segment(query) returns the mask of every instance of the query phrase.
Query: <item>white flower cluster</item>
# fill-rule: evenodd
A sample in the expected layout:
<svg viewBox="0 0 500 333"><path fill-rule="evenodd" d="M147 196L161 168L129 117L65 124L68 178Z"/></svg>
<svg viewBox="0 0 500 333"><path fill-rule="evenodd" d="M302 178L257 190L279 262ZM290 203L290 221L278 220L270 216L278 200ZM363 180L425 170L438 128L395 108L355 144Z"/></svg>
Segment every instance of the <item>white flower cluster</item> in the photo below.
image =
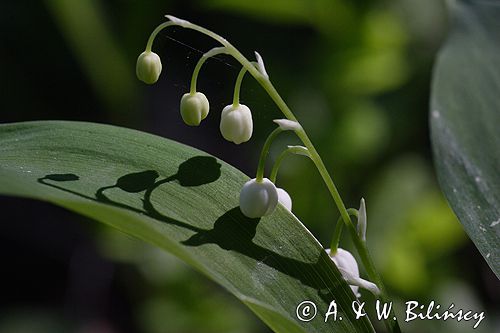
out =
<svg viewBox="0 0 500 333"><path fill-rule="evenodd" d="M243 187L240 194L240 208L244 215L251 218L258 218L273 213L279 201L287 209L291 211L292 203L290 195L283 188L277 188L273 182L266 178L258 180L254 178L246 183ZM236 144L247 142L251 138L253 131L253 124L252 113L248 106L239 103L237 96L239 96L239 87L244 71L242 71L237 81L235 99L233 103L223 108L220 121L220 132L225 139ZM195 90L199 67L194 73L191 91L183 95L180 102L180 113L183 120L188 126L198 126L208 116L210 109L209 101L204 94ZM148 84L154 84L158 79L162 70L161 58L156 54L148 49L139 55L136 65L136 74L140 80ZM279 119L274 122L283 130L298 130L301 126L295 121L284 119ZM262 58L257 52L256 55L257 61L256 67L264 77L268 78ZM215 48L205 54L199 63L200 68L206 58L224 52L223 48ZM166 17L177 24L184 22L172 17Z"/></svg>
<svg viewBox="0 0 500 333"><path fill-rule="evenodd" d="M279 203L290 212L292 208L292 200L289 194L282 188L277 188L274 182L281 162L288 153L308 156L318 162L306 147L300 146L288 146L276 160L270 178L264 178L265 165L270 146L276 135L283 131L294 131L305 143L303 129L293 116L289 114L289 119L277 119L273 121L279 126L269 136L262 150L256 177L246 182L240 191L239 202L241 212L249 218L259 218L273 213ZM244 66L241 70L237 78L234 91L233 103L223 108L220 119L220 131L224 139L239 145L250 140L253 132L253 124L252 113L249 107L239 103L239 94L242 80L247 70L252 72L258 81L269 79L263 60L259 53L255 52L256 62L252 62L255 67L250 69ZM207 59L218 54L231 54L227 41L221 37L215 37L224 46L214 48L204 54L200 59L193 72L190 92L183 95L180 102L180 113L183 120L188 126L199 126L208 115L210 110L210 105L206 96L202 93L196 91L196 81L200 68ZM351 253L338 247L343 225L338 224L332 242L333 253L328 248L326 251L339 270L343 277L350 286L355 295L360 296L358 291L360 287L368 290L377 295L381 293L376 284L361 278L356 260ZM170 21L161 25L153 32L147 45L146 50L139 55L136 65L136 74L139 79L147 84L154 84L158 79L162 70L162 64L159 56L151 50L151 45L158 31L169 25L176 25L184 27L194 26L187 21L166 15ZM358 217L356 234L361 242L366 242L366 205L362 198L359 210L350 209L344 212Z"/></svg>

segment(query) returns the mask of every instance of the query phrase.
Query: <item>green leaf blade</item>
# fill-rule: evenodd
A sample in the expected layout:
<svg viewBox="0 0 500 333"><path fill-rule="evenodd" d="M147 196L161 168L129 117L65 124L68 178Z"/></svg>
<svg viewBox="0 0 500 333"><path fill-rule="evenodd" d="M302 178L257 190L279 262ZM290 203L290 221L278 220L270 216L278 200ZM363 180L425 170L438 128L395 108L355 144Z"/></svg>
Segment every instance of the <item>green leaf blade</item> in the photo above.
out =
<svg viewBox="0 0 500 333"><path fill-rule="evenodd" d="M50 202L102 222L173 253L221 285L245 303L277 332L374 332L371 323L365 318L355 319L351 306L355 299L350 289L317 241L296 218L282 207L273 214L259 220L243 217L238 206L239 189L249 178L233 167L198 150L158 137L137 131L99 124L52 121L0 125L0 194L32 198ZM295 307L304 300L316 302L319 316L309 322L300 322L295 315ZM323 321L330 300L336 300L342 321Z"/></svg>
<svg viewBox="0 0 500 333"><path fill-rule="evenodd" d="M500 5L492 1L462 1L452 2L453 25L448 39L438 57L433 79L430 121L431 127L431 136L439 182L450 204L466 231L498 278L500 278L500 192L500 100L499 96L500 86Z"/></svg>

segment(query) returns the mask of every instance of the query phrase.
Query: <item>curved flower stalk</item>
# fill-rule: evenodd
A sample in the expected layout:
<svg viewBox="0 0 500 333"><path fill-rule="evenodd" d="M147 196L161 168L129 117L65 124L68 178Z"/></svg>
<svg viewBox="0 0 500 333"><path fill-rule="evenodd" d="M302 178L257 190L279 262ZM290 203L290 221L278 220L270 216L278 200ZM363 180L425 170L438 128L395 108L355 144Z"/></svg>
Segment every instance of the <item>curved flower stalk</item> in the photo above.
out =
<svg viewBox="0 0 500 333"><path fill-rule="evenodd" d="M240 193L240 206L242 213L248 217L257 218L270 214L274 211L278 202L285 206L290 211L292 206L291 198L285 190L278 188L274 185L275 181L264 178L264 169L266 160L271 146L274 140L281 132L298 128L298 124L292 124L295 122L287 120L286 121L278 120L274 120L279 125L267 138L262 149L255 178L247 182L243 187ZM255 205L249 202L253 198Z"/></svg>
<svg viewBox="0 0 500 333"><path fill-rule="evenodd" d="M240 196L241 208L253 217L260 217L273 212L278 196L278 192L274 184L276 175L270 179L264 178L264 165L273 139L281 132L285 130L292 130L301 141L309 157L317 168L339 211L340 215L332 241L333 245L331 249L334 258L338 250L338 243L344 224L348 230L367 274L373 285L369 285L362 281L354 274L347 274L347 270L343 269L346 279L350 285L367 286L373 291L378 290L378 295L382 302L390 302L380 276L376 270L366 245L366 214L363 201L359 211L354 209L347 209L332 179L315 147L302 127L292 112L273 85L265 68L263 58L255 51L256 62L249 61L243 54L224 38L205 28L170 15L166 15L168 21L161 24L153 31L148 40L145 52L151 52L153 42L157 34L165 28L171 26L178 26L197 31L212 38L219 43L221 47L213 49L205 54L198 63L193 74L190 93L196 93L196 78L201 67L205 60L218 53L224 53L232 57L241 64L242 68L236 81L232 105L225 106L221 119L221 133L228 140L238 144L250 140L253 127L250 108L239 104L239 95L242 78L248 72L255 79L268 94L283 114L285 119L277 122L278 126L268 137L261 152L256 177L245 185ZM392 310L389 319L384 321L389 332L400 332L399 325ZM187 110L196 115L194 123L204 115L202 107L192 108L196 111ZM350 215L357 217L357 228L351 219ZM151 76L148 81L152 82L155 77Z"/></svg>

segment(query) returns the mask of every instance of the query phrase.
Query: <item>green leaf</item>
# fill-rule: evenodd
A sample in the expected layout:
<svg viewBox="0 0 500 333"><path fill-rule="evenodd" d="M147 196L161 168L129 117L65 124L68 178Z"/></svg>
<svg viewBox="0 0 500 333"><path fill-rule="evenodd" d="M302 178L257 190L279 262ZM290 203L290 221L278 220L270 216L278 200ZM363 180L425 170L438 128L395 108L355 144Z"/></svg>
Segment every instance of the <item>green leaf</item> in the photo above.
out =
<svg viewBox="0 0 500 333"><path fill-rule="evenodd" d="M435 69L433 81L430 119L432 143L439 181L442 188L453 209L466 231L499 279L500 277L500 127L500 4L496 1L463 1L452 1L453 24L449 37L439 55Z"/></svg>
<svg viewBox="0 0 500 333"><path fill-rule="evenodd" d="M224 162L195 149L155 136L133 130L98 124L56 121L0 125L0 193L48 201L102 222L173 253L224 287L247 305L276 332L374 332L367 318L355 319L351 306L354 295L318 242L296 217L280 206L272 215L259 219L250 219L243 216L238 207L239 190L249 177ZM296 317L296 306L304 300L316 302L319 316L309 322L300 322ZM323 322L330 300L336 300L342 320Z"/></svg>

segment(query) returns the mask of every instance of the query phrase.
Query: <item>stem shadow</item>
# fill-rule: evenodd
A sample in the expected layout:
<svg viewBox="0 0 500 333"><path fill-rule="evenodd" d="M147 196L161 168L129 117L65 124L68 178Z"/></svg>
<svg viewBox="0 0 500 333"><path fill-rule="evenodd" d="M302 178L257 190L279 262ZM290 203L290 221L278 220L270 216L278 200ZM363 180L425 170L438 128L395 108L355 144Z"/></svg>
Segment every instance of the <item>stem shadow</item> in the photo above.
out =
<svg viewBox="0 0 500 333"><path fill-rule="evenodd" d="M190 238L181 242L184 246L193 247L198 247L210 244L216 244L223 250L236 252L298 280L303 284L315 289L322 300L328 305L340 291L341 285L339 280L335 279L334 268L330 265L324 265L325 261L330 263L330 259L326 251L321 251L316 261L309 263L282 255L253 242L260 219L252 219L243 215L239 207L235 207L226 212L215 221L212 229L204 229L170 217L158 211L154 206L151 200L152 193L162 185L176 180L182 187L196 187L216 181L221 177L221 164L217 162L215 158L207 156L195 156L180 164L176 174L160 179L159 173L154 170L148 170L127 174L117 179L115 184L101 187L95 192L94 197L65 188L62 184L80 180L79 176L71 173L63 174L50 174L38 179L39 183L89 200L106 204L149 216L154 219L195 232ZM118 189L130 193L144 193L142 200L142 208L137 208L111 199L106 193L111 189Z"/></svg>

